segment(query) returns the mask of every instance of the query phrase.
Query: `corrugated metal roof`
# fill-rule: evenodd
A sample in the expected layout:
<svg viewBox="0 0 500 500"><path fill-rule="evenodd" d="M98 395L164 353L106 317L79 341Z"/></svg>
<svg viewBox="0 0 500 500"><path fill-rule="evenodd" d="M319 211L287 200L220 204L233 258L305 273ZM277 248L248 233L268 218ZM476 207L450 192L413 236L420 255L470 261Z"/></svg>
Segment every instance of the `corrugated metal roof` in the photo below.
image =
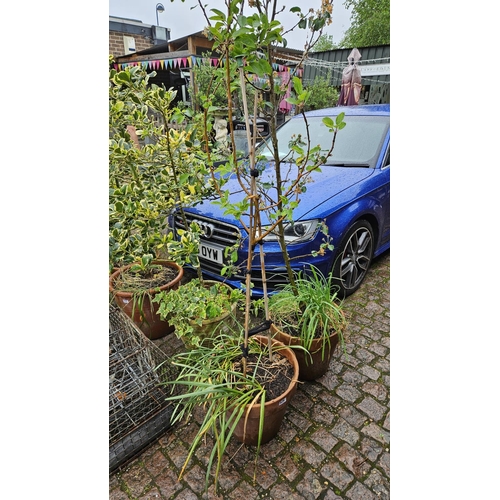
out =
<svg viewBox="0 0 500 500"><path fill-rule="evenodd" d="M305 63L303 78L304 82L313 82L316 76L324 76L330 69L332 73L332 85L340 86L342 82L342 72L348 63L348 56L353 48L348 48L311 53L308 60L317 60L318 63L310 61L310 64ZM369 64L375 64L378 62L390 62L390 45L380 45L382 46L361 47L357 47L362 56L359 65L361 69ZM390 82L390 74L378 75L375 78L380 82ZM362 83L369 79L362 76Z"/></svg>

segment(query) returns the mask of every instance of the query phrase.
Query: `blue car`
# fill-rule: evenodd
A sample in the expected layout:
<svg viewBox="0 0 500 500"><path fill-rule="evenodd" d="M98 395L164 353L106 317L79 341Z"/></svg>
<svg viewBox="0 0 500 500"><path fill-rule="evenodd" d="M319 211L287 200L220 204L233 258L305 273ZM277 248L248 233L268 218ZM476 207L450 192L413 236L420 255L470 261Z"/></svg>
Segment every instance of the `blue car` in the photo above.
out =
<svg viewBox="0 0 500 500"><path fill-rule="evenodd" d="M312 264L325 275L332 273L339 290L339 296L345 297L357 290L366 275L373 258L389 249L390 241L390 104L330 108L306 112L312 145L321 144L322 150L329 150L332 137L323 121L323 117L333 117L344 112L346 126L338 132L332 155L328 157L320 172L314 172L297 208L293 212L294 221L287 221L286 230L287 248L294 271L306 271ZM224 215L222 208L210 199L187 211L188 221L196 220L203 232L200 250L200 263L205 276L211 279L223 280L236 287L244 288L248 245L247 234L242 225L231 216ZM271 292L288 281L282 253L277 238L271 234L265 238L263 246L265 256L267 288ZM278 145L283 159L288 153L290 139L305 132L304 119L299 115L286 122L278 129ZM231 277L221 276L221 270L225 263L224 249L239 243L237 270ZM263 296L259 253L257 250L251 272L253 285L252 297ZM264 159L261 181L272 180L274 169L270 152L265 143L259 146L259 153ZM322 223L326 223L333 251L317 252L326 235L320 229ZM231 190L234 201L244 196L236 179L224 187ZM281 172L290 172L295 166L284 161L281 165ZM182 218L175 216L174 227L184 228ZM270 221L262 219L264 227ZM264 161L267 154L270 161Z"/></svg>

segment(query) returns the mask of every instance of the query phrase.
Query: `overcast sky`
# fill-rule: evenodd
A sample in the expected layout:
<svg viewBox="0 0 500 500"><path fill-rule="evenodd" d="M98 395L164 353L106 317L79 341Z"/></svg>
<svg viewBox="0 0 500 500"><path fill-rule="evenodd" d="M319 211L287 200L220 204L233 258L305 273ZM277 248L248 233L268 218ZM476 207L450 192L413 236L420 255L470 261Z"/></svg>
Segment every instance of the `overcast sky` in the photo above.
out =
<svg viewBox="0 0 500 500"><path fill-rule="evenodd" d="M205 27L207 23L199 6L193 9L190 8L198 4L197 0L173 0L161 0L160 2L165 8L164 12L158 14L158 21L160 25L171 29L171 39L176 39L201 30ZM109 16L139 20L145 24L156 25L156 10L157 0L109 0ZM325 29L324 33L333 36L333 42L337 44L350 24L350 12L343 7L343 0L336 0L334 4L332 24ZM281 0L279 5L286 5L285 11L280 15L279 19L286 28L291 27L297 18L296 14L289 13L289 9L295 5L302 6L305 2L308 7L316 9L321 5L321 0L310 0L306 2L289 0ZM306 37L306 30L295 29L293 34L287 35L288 47L302 50ZM202 3L209 3L209 7L224 11L224 0L213 0L209 2L205 1Z"/></svg>

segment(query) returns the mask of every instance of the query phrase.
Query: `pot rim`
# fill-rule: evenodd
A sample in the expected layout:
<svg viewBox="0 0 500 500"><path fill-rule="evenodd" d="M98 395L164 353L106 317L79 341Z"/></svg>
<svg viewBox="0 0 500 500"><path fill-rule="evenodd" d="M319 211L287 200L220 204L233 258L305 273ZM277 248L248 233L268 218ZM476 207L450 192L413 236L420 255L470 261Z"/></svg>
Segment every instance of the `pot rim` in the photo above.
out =
<svg viewBox="0 0 500 500"><path fill-rule="evenodd" d="M183 267L173 261L159 259L152 261L152 264L159 264L177 270L177 276L170 282L160 287L152 288L144 291L145 294L153 295L159 292L170 288L176 285L183 278ZM134 294L131 292L115 290L114 283L117 277L124 271L132 267L133 263L121 267L110 275L109 280L109 291L123 298L133 298Z"/></svg>
<svg viewBox="0 0 500 500"><path fill-rule="evenodd" d="M272 334L277 332L289 341L289 345L303 345L302 339L298 336L294 336L287 333L273 323L272 322L271 327ZM312 340L311 346L316 346L318 343L320 346L326 341L326 337L319 337L321 338L316 338ZM345 327L338 331L333 332L335 333L330 334L328 338L332 339L340 333L342 333Z"/></svg>

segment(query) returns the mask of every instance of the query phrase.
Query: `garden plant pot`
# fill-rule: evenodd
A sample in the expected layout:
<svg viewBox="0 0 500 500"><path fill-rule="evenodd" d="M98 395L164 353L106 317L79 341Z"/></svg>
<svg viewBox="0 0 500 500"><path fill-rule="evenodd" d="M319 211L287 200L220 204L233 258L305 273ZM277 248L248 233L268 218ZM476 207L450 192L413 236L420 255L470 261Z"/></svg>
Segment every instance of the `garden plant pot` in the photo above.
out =
<svg viewBox="0 0 500 500"><path fill-rule="evenodd" d="M211 346L213 337L222 332L228 332L235 323L234 319L237 307L236 303L231 305L231 309L217 317L203 320L201 325L199 325L192 320L191 325L193 328L193 334L200 337L200 342L207 346ZM190 343L189 339L183 336L182 340L186 348L191 349L195 346ZM215 284L220 285L222 283L212 280L204 280L204 284L209 287ZM223 284L230 292L231 286Z"/></svg>
<svg viewBox="0 0 500 500"><path fill-rule="evenodd" d="M299 372L299 365L295 354L292 349L284 348L275 352L279 355L286 357L292 366L294 371L292 379L286 391L278 397L265 403L263 434L261 440L261 444L265 444L274 438L278 433L280 428L289 403L296 391ZM261 404L255 404L253 405L247 405L245 412L235 428L234 435L237 440L245 444L255 446L258 444L258 439L260 420ZM260 344L266 344L268 340L267 337L258 335L254 337ZM273 345L277 344L282 345L282 343L273 338Z"/></svg>
<svg viewBox="0 0 500 500"><path fill-rule="evenodd" d="M116 303L124 312L149 339L154 340L161 338L174 331L174 326L170 325L168 321L161 320L157 313L159 306L151 301L155 294L161 291L166 291L172 289L176 289L179 285L183 276L183 268L175 262L169 261L154 261L153 264L160 264L171 268L175 270L176 276L172 281L155 289L146 290L143 302L141 307L135 302L133 293L129 292L115 290L114 285L119 274L133 266L132 264L122 267L110 275L109 282L109 290L112 294Z"/></svg>
<svg viewBox="0 0 500 500"><path fill-rule="evenodd" d="M325 374L328 369L331 358L338 343L339 337L338 333L335 333L330 336L330 343L325 346L324 353L322 347L323 339L314 339L308 354L303 349L293 349L299 365L299 380L304 381L310 381L318 379ZM301 339L298 337L291 336L277 328L275 324L271 324L271 331L274 338L286 345L293 346L298 345L302 345Z"/></svg>

